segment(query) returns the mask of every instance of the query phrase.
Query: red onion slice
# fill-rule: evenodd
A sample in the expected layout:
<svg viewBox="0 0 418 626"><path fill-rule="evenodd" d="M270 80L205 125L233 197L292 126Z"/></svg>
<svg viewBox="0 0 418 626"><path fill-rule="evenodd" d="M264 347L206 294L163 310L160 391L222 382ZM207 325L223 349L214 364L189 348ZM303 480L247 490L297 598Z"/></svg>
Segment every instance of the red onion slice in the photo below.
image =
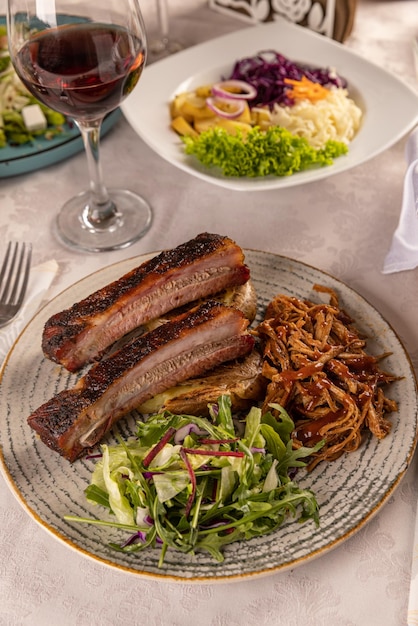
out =
<svg viewBox="0 0 418 626"><path fill-rule="evenodd" d="M217 115L224 118L229 119L233 119L241 115L245 109L245 104L244 100L239 100L237 99L233 100L229 98L213 97L209 97L206 101L208 107ZM222 105L226 106L230 110L225 110L221 108L218 108Z"/></svg>
<svg viewBox="0 0 418 626"><path fill-rule="evenodd" d="M226 98L234 100L249 100L255 98L257 94L257 91L255 87L244 81L238 80L227 80L214 84L212 87L212 94L217 97Z"/></svg>
<svg viewBox="0 0 418 626"><path fill-rule="evenodd" d="M190 434L191 432L195 433L199 435L207 435L207 432L199 428L196 424L192 423L188 423L181 427L178 428L174 436L174 443L178 445L178 444L182 444L186 436Z"/></svg>

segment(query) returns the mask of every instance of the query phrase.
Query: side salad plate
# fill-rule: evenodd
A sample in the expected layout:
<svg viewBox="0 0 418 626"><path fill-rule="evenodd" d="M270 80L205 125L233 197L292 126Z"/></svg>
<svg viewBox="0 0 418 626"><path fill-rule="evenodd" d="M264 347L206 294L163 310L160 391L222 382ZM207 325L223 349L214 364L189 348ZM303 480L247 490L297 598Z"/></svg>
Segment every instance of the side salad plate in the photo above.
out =
<svg viewBox="0 0 418 626"><path fill-rule="evenodd" d="M65 124L64 128L62 133L50 139L42 137L38 137L30 143L18 146L13 146L9 145L0 149L0 178L6 178L35 171L62 161L84 150L83 141L79 131L75 125ZM102 137L109 131L121 117L120 108L108 115L104 121L101 132Z"/></svg>
<svg viewBox="0 0 418 626"><path fill-rule="evenodd" d="M314 299L313 284L318 283L336 290L342 307L353 317L359 330L368 337L368 350L374 355L389 353L384 368L400 377L390 388L387 394L398 403L399 410L391 416L392 431L382 440L366 437L359 449L332 462L322 462L309 473L304 469L298 472L298 485L314 490L319 506L320 522L317 528L312 520L300 524L290 518L277 531L245 541L239 541L226 546L223 562L219 563L204 552L193 556L168 549L163 565L159 565L160 549L148 548L138 554L114 551L108 544L123 541L123 531L104 526L76 523L65 518L69 516L100 519L103 512L87 501L84 492L89 483L96 460L87 457L70 463L43 444L28 426L27 418L33 410L61 390L75 385L76 377L43 357L41 346L42 329L48 318L123 274L147 259L150 255L129 259L107 267L83 279L60 294L38 313L16 341L2 368L0 391L0 467L9 487L27 513L51 535L79 553L117 570L158 580L201 582L231 581L268 574L299 565L322 555L348 538L376 514L391 495L408 468L415 448L418 412L416 379L409 358L394 330L366 300L345 284L325 273L301 262L266 252L246 250L246 258L258 296L259 321L266 304L278 293ZM138 416L132 415L118 422L117 430L124 440L135 433ZM117 441L115 431L105 439L111 446Z"/></svg>
<svg viewBox="0 0 418 626"><path fill-rule="evenodd" d="M249 27L198 45L156 63L145 69L140 88L134 91L122 106L123 113L135 131L154 151L173 165L190 174L213 184L233 190L252 191L284 188L315 181L346 171L363 163L390 147L418 123L418 96L408 85L395 76L352 51L347 46L280 18L274 22ZM214 168L205 167L195 158L185 154L182 140L170 127L169 105L175 96L203 85L216 83L229 76L236 61L270 49L278 52L294 62L317 68L332 68L347 81L349 94L362 111L361 127L349 145L348 153L335 159L332 165L312 168L286 176L277 177L271 176L250 178L225 176Z"/></svg>

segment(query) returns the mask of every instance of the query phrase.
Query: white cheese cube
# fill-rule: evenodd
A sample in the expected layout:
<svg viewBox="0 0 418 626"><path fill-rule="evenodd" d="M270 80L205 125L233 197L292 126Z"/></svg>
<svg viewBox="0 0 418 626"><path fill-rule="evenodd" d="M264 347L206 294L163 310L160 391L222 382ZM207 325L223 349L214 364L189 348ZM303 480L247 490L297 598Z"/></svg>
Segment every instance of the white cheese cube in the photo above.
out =
<svg viewBox="0 0 418 626"><path fill-rule="evenodd" d="M28 131L32 131L43 130L47 128L47 121L45 116L38 104L33 104L25 107L21 110L22 117L25 125Z"/></svg>

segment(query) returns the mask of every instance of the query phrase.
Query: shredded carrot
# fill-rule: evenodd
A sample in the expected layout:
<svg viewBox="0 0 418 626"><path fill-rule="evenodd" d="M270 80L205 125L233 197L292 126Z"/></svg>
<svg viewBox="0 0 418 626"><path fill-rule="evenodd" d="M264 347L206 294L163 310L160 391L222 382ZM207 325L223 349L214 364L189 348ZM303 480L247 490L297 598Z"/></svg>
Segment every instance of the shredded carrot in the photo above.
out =
<svg viewBox="0 0 418 626"><path fill-rule="evenodd" d="M300 81L287 78L284 79L285 84L293 86L287 93L288 96L294 99L307 99L313 102L326 98L329 92L329 90L318 83L314 83L304 76L303 75Z"/></svg>

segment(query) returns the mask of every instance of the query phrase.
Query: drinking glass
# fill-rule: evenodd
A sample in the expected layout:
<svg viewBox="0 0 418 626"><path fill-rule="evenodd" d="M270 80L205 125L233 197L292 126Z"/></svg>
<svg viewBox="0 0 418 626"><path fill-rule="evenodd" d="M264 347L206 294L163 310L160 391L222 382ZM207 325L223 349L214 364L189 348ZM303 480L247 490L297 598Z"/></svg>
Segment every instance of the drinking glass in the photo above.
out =
<svg viewBox="0 0 418 626"><path fill-rule="evenodd" d="M118 106L134 88L140 78L146 58L146 41L143 20L137 0L8 0L8 37L11 59L17 73L30 92L41 102L73 119L81 133L86 151L90 181L89 190L75 196L64 205L58 215L56 224L59 237L69 246L94 252L124 248L140 238L150 228L152 213L148 203L134 192L123 189L107 189L103 182L99 154L100 129L104 117Z"/></svg>
<svg viewBox="0 0 418 626"><path fill-rule="evenodd" d="M149 49L151 60L157 60L166 57L183 49L183 45L170 37L169 16L167 0L156 0L157 16L158 29L159 33L157 37L150 40Z"/></svg>

